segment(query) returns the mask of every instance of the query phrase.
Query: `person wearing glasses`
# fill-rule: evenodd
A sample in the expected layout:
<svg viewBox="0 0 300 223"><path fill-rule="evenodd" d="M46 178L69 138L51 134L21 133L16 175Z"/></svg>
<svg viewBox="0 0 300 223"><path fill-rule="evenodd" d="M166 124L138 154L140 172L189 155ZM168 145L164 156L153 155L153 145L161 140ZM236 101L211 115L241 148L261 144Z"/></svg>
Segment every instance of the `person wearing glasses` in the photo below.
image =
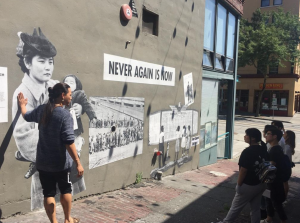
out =
<svg viewBox="0 0 300 223"><path fill-rule="evenodd" d="M266 141L270 146L269 156L270 154L270 162L277 167L276 177L273 183L268 184L268 188L270 189L270 198L266 198L267 208L267 218L261 221L263 223L271 223L276 211L281 221L281 223L285 223L287 219L287 216L284 209L282 204L285 200L285 195L283 174L283 160L284 155L283 150L279 143L283 135L281 130L272 128L265 130L265 135Z"/></svg>

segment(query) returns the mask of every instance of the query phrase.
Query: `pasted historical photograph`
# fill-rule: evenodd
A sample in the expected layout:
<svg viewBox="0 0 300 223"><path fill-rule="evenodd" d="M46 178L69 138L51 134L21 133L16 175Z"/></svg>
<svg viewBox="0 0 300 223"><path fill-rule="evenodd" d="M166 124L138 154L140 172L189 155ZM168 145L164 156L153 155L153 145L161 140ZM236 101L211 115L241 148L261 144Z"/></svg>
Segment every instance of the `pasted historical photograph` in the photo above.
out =
<svg viewBox="0 0 300 223"><path fill-rule="evenodd" d="M199 113L195 110L186 110L186 106L181 106L179 102L179 105L174 106L170 106L171 110L167 111L162 111L156 112L150 115L149 120L149 145L158 145L157 151L154 155L152 162L153 167L158 160L158 167L150 172L151 177L155 177L158 171L164 172L171 168L174 168L177 164L178 168L192 160L192 156L190 155L191 143L192 136L196 135L198 131L198 117ZM171 141L175 141L175 147L169 145ZM174 156L174 159L169 159Z"/></svg>
<svg viewBox="0 0 300 223"><path fill-rule="evenodd" d="M188 106L194 103L194 99L193 86L193 77L192 73L190 73L185 75L184 74L183 81L184 85L184 89L185 105L187 105Z"/></svg>
<svg viewBox="0 0 300 223"><path fill-rule="evenodd" d="M17 93L22 92L24 97L28 99L27 110L30 111L36 108L40 105L47 103L49 99L48 92L48 88L53 86L60 81L56 81L52 77L54 70L54 58L57 52L55 47L39 28L38 30L34 29L33 34L18 32L19 42L16 54L19 59L15 61L20 67L20 84L15 91L13 96L12 111L12 120L16 123L13 134L17 147L15 154L16 161L28 162L29 166L28 170L24 170L24 175L25 179L31 179L31 210L43 208L43 202L44 198L38 172L36 166L36 160L37 146L39 138L38 123L30 122L25 121L18 111ZM74 123L75 143L79 158L82 146L85 141L81 135L83 132L83 127L81 121L81 117L85 112L91 120L96 120L95 112L88 101L81 84L80 80L74 75L66 75L62 82L69 84L74 95L73 96L70 107L68 108L73 115ZM72 193L74 195L82 191L86 190L85 182L83 177L77 178L77 171L74 162L70 174L70 178L73 188ZM59 201L59 194L56 194L56 201Z"/></svg>
<svg viewBox="0 0 300 223"><path fill-rule="evenodd" d="M144 98L124 97L90 97L90 102L97 116L97 121L91 121L89 131L89 169L92 169L113 162L130 157L133 157L142 154L143 146L144 107Z"/></svg>

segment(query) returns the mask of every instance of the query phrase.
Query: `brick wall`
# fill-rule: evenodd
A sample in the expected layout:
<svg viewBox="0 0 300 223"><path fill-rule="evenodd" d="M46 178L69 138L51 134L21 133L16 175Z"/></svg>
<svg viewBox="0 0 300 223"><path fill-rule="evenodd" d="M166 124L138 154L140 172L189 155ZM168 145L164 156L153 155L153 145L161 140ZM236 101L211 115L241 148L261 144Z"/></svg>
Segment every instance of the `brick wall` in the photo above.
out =
<svg viewBox="0 0 300 223"><path fill-rule="evenodd" d="M246 0L224 0L226 1L237 11L241 14L243 14L243 5L245 1Z"/></svg>

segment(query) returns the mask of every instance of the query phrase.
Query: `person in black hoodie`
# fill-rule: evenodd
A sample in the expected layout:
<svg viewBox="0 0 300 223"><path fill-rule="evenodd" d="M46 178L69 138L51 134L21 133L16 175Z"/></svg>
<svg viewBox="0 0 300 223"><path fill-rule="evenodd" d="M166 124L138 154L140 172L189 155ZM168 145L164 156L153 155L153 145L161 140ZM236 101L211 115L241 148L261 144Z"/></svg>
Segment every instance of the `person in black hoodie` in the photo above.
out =
<svg viewBox="0 0 300 223"><path fill-rule="evenodd" d="M251 223L260 223L260 202L262 193L265 189L265 185L260 183L259 176L259 165L263 162L268 160L269 156L267 151L266 144L262 141L261 137L261 133L258 129L254 128L250 128L245 131L244 139L250 146L245 149L242 153L239 160L239 173L238 180L236 188L236 193L234 198L230 209L227 215L223 221L225 223L233 222L238 216L244 207L249 203L251 208Z"/></svg>

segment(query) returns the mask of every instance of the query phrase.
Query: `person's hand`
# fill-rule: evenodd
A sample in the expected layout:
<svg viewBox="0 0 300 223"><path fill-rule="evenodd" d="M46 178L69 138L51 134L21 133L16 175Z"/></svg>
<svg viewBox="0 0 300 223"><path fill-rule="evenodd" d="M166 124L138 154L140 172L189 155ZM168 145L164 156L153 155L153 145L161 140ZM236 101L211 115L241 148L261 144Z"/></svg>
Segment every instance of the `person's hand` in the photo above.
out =
<svg viewBox="0 0 300 223"><path fill-rule="evenodd" d="M81 164L80 163L77 167L78 175L78 177L82 177L84 172L84 170Z"/></svg>
<svg viewBox="0 0 300 223"><path fill-rule="evenodd" d="M27 97L26 100L22 92L20 92L17 97L18 98L18 102L20 107L25 106L27 105L28 101Z"/></svg>
<svg viewBox="0 0 300 223"><path fill-rule="evenodd" d="M76 117L79 118L81 116L82 112L82 106L80 104L76 103L74 103L72 107L74 109Z"/></svg>

